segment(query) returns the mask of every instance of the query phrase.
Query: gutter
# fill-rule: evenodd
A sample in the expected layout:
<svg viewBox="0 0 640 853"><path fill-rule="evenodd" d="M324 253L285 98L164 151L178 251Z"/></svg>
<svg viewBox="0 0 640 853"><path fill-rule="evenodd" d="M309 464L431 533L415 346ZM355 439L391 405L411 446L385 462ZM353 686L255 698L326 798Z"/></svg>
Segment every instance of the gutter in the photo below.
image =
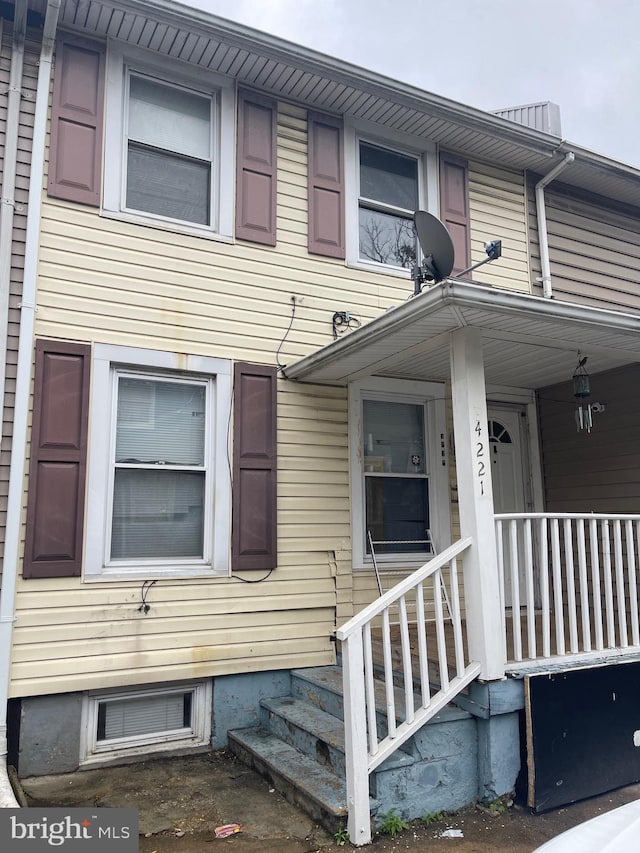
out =
<svg viewBox="0 0 640 853"><path fill-rule="evenodd" d="M575 160L575 154L570 151L565 154L565 158L546 174L535 186L535 196L538 227L538 235L542 272L541 280L543 287L543 296L548 299L553 297L551 277L549 251L544 192L545 187L555 179L559 173Z"/></svg>
<svg viewBox="0 0 640 853"><path fill-rule="evenodd" d="M25 263L22 294L14 418L6 526L6 534L0 603L0 808L18 808L17 803L7 776L6 755L7 707L9 687L13 629L15 618L15 593L18 570L28 421L30 400L37 271L48 108L55 37L61 0L48 0L43 31L37 84L28 197L29 201L26 230Z"/></svg>
<svg viewBox="0 0 640 853"><path fill-rule="evenodd" d="M154 20L163 19L167 22L185 27L195 34L199 31L207 37L216 39L250 53L260 50L261 54L284 64L293 65L323 77L330 73L332 79L346 86L362 89L366 93L445 120L454 122L471 130L492 134L503 140L544 157L553 157L562 141L560 137L516 123L496 115L425 90L343 60L211 13L202 8L187 6L173 0L121 0L120 7L145 18L154 13Z"/></svg>

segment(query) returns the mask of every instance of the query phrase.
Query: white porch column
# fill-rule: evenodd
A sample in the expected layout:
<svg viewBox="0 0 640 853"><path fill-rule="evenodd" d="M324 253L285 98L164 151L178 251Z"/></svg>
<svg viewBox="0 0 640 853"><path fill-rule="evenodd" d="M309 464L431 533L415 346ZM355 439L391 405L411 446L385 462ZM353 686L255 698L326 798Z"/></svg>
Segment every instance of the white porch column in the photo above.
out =
<svg viewBox="0 0 640 853"><path fill-rule="evenodd" d="M494 680L504 677L506 657L502 610L500 602L499 582L492 488L490 447L488 437L488 427L481 331L476 328L463 328L451 333L452 400L461 536L473 538L473 547L466 552L464 563L465 602L470 658L482 664L481 679Z"/></svg>

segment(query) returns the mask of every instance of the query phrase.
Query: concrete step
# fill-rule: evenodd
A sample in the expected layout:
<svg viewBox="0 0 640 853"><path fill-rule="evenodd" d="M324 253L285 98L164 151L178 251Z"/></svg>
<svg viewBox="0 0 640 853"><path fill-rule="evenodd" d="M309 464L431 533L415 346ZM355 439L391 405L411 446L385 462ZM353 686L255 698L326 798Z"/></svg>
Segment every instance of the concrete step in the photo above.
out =
<svg viewBox="0 0 640 853"><path fill-rule="evenodd" d="M342 669L337 666L303 668L292 671L291 695L306 701L342 720L344 716ZM374 693L375 697L378 739L383 739L387 734L387 701L385 683L378 679L374 679ZM405 697L404 689L394 687L394 698L397 722L404 721ZM437 721L444 715L448 714L454 706L448 706L433 719ZM416 709L421 707L421 697L414 693L414 705Z"/></svg>
<svg viewBox="0 0 640 853"><path fill-rule="evenodd" d="M241 761L259 773L290 802L303 810L330 832L335 833L345 825L347 814L345 781L328 768L261 727L234 730L228 733L229 748ZM371 801L371 808L375 811L378 805L376 801Z"/></svg>
<svg viewBox="0 0 640 853"><path fill-rule="evenodd" d="M337 666L322 666L294 669L291 673L291 693L293 697L305 700L339 719L344 719L344 710L342 680L342 668Z"/></svg>
<svg viewBox="0 0 640 853"><path fill-rule="evenodd" d="M281 697L261 701L261 720L264 727L283 740L330 769L342 778L346 774L344 725L342 720L322 710L310 702L292 697ZM385 772L408 766L414 759L404 751L400 749L380 766L377 772Z"/></svg>

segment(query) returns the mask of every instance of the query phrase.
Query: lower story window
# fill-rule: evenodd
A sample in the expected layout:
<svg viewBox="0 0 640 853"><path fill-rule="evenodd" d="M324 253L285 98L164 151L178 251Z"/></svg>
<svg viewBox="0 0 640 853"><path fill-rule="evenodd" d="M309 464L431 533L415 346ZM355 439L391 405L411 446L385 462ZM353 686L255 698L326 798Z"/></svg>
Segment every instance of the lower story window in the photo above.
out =
<svg viewBox="0 0 640 853"><path fill-rule="evenodd" d="M353 383L350 389L351 479L353 486L352 519L354 567L371 568L373 547L376 558L391 564L419 564L431 555L450 545L450 522L447 448L443 385L432 383L372 378Z"/></svg>
<svg viewBox="0 0 640 853"><path fill-rule="evenodd" d="M207 441L212 380L156 376L152 377L117 369L114 373L117 412L112 460L113 485L109 560L188 558L203 559L208 548L205 532L209 527L206 521L209 505L211 459Z"/></svg>
<svg viewBox="0 0 640 853"><path fill-rule="evenodd" d="M425 404L365 399L363 405L365 516L367 535L367 551L370 552L369 533L377 553L401 553L430 551L429 520L429 480L426 455Z"/></svg>
<svg viewBox="0 0 640 853"><path fill-rule="evenodd" d="M227 440L231 401L231 364L225 360L97 344L94 348L89 459L89 494L85 559L85 579L104 577L158 577L228 573L231 501L230 473L227 458Z"/></svg>
<svg viewBox="0 0 640 853"><path fill-rule="evenodd" d="M192 684L139 690L96 693L85 696L83 708L83 730L81 763L88 764L116 759L128 755L208 745L211 731L211 682Z"/></svg>

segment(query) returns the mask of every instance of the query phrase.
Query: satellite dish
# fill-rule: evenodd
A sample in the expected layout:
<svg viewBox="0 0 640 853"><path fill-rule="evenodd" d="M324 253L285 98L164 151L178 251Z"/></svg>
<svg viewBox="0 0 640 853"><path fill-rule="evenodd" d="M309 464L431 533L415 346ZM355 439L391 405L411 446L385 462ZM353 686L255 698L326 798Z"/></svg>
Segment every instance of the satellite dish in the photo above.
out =
<svg viewBox="0 0 640 853"><path fill-rule="evenodd" d="M422 283L426 281L437 283L448 277L453 269L454 261L454 246L450 234L444 225L437 217L423 210L417 210L414 214L415 227L424 260L421 268L416 268L414 278L416 294L420 292Z"/></svg>

